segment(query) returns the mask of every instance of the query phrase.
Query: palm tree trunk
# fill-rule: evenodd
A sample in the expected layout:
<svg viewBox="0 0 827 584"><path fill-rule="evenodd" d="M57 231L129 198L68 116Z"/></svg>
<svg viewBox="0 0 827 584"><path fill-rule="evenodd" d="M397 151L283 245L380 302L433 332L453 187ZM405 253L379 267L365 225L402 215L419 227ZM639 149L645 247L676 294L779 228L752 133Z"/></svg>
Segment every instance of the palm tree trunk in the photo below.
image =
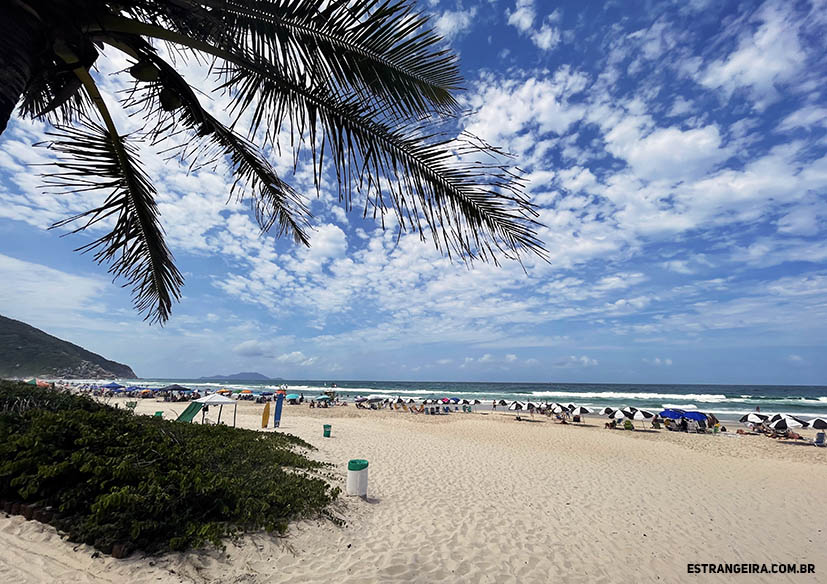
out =
<svg viewBox="0 0 827 584"><path fill-rule="evenodd" d="M0 135L5 131L8 121L23 93L33 72L42 35L40 20L34 12L15 0L4 0L0 4Z"/></svg>

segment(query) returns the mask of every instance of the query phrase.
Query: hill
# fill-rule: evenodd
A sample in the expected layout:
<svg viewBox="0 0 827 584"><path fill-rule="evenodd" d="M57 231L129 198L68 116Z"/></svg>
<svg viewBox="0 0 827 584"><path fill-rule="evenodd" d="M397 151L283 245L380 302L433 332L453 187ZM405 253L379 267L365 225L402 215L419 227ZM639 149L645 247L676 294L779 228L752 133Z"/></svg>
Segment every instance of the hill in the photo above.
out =
<svg viewBox="0 0 827 584"><path fill-rule="evenodd" d="M29 377L33 376L63 378L138 378L129 366L106 359L81 347L58 338L25 323L0 315L0 377Z"/></svg>
<svg viewBox="0 0 827 584"><path fill-rule="evenodd" d="M227 381L268 381L272 379L258 372L241 372L236 374L224 375L217 375L199 378L200 381L208 381L212 380Z"/></svg>

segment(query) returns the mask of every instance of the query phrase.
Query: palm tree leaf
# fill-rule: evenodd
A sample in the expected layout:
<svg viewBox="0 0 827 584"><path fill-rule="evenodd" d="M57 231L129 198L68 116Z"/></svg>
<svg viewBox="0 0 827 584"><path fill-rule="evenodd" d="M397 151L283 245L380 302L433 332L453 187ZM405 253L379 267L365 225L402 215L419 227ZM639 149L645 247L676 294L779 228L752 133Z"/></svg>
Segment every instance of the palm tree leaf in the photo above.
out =
<svg viewBox="0 0 827 584"><path fill-rule="evenodd" d="M339 85L342 93L357 92L379 98L383 103L406 115L421 115L436 109L445 113L457 110L457 103L451 92L460 88L461 81L455 56L449 51L438 47L442 39L429 28L428 17L414 11L414 4L406 0L333 0L323 6L316 0L209 0L195 4L205 4L211 8L209 15L218 21L211 42L219 47L241 55L249 53L268 60L296 79L308 76L329 81L329 90Z"/></svg>
<svg viewBox="0 0 827 584"><path fill-rule="evenodd" d="M252 108L253 134L262 126L266 128L268 139L276 144L284 123L290 125L296 149L304 142L310 144L317 175L321 174L321 152L328 149L337 174L340 198L349 203L353 191L364 194L368 203L383 212L388 205L385 198L389 198L403 228L414 227L423 235L422 220L434 234L434 243L446 253L495 260L499 252L513 258L523 249L545 258L545 249L534 233L536 212L523 191L521 180L497 159L500 153L470 135L453 138L434 132L431 125L393 125L391 120L381 121L382 115L356 96L349 99L328 92L324 86L304 85L284 77L261 63L251 63L249 67L231 66L223 71L226 86L234 91L234 109L239 112Z"/></svg>
<svg viewBox="0 0 827 584"><path fill-rule="evenodd" d="M102 190L111 192L101 206L56 223L53 228L61 227L82 219L84 223L72 232L76 233L102 221L114 221L114 227L109 233L79 248L78 251L95 251L96 262L109 264L109 273L126 280L125 286L131 286L135 307L151 321L163 323L168 320L174 300L179 300L183 279L164 240L163 230L159 222L155 200L156 192L136 159L136 149L124 137L111 134L106 128L88 120L84 120L76 127L59 126L48 134L54 138L46 145L61 157L55 164L59 170L45 175L46 185L72 192Z"/></svg>
<svg viewBox="0 0 827 584"><path fill-rule="evenodd" d="M192 161L193 166L205 156L210 160L225 156L230 162L235 180L231 191L244 195L241 185L246 184L252 192L251 202L258 223L263 231L269 231L274 225L278 225L277 237L290 233L297 244L310 245L305 229L309 224L310 214L300 194L278 176L276 171L251 142L224 125L203 109L195 93L174 68L161 58L140 38L121 39L136 57L157 67L160 72L159 81L139 84L145 91L142 95L136 95L125 102L127 106L141 106L147 117L156 116L156 122L149 135L155 144L173 133L172 128L184 128L196 133L198 139L186 142L181 149L181 157ZM181 101L181 107L171 112L166 112L160 102L160 92L165 89L174 91Z"/></svg>

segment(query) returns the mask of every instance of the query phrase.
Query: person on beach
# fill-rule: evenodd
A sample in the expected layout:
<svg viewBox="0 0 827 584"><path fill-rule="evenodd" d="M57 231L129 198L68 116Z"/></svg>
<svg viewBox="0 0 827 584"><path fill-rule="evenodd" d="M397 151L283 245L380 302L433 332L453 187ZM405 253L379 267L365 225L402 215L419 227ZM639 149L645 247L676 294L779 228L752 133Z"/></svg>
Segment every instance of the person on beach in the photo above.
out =
<svg viewBox="0 0 827 584"><path fill-rule="evenodd" d="M492 403L492 410L496 410L497 404L496 400L495 399Z"/></svg>

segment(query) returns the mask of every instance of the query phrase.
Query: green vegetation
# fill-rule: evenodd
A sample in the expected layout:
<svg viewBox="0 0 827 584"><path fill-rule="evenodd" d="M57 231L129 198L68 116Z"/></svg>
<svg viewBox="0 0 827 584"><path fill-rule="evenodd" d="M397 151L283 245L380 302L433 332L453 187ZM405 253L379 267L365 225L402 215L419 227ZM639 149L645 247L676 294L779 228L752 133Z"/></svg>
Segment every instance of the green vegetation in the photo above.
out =
<svg viewBox="0 0 827 584"><path fill-rule="evenodd" d="M276 433L265 433L220 426L175 423L114 409L87 398L0 380L0 499L37 504L40 509L52 507L47 520L69 536L70 540L89 544L108 554L115 545L152 552L185 549L211 543L219 546L222 539L249 530L263 529L284 534L290 519L329 515L325 509L340 493L323 479L325 465L306 458L299 450L313 447L294 436Z"/></svg>
<svg viewBox="0 0 827 584"><path fill-rule="evenodd" d="M69 378L74 377L105 377L136 378L136 375L129 366L106 359L83 348L48 334L23 322L0 316L0 375L9 377L50 376Z"/></svg>

